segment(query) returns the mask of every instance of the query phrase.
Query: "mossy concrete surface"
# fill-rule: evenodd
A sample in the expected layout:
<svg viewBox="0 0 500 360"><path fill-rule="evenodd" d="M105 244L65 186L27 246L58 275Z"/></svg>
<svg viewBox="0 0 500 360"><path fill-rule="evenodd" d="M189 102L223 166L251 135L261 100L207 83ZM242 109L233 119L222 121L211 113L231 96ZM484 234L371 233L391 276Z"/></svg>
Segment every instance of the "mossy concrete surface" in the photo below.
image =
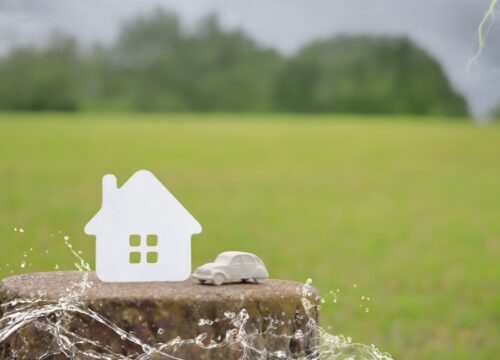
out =
<svg viewBox="0 0 500 360"><path fill-rule="evenodd" d="M187 359L239 359L244 353L249 358L260 358L262 353L269 354L280 350L289 357L299 357L309 355L319 342L317 333L310 329L309 320L318 321L317 301L320 295L314 288L304 288L304 284L288 281L271 279L264 284L240 283L217 286L199 284L195 279L172 283L104 283L97 279L95 273L69 272L50 272L29 274L7 278L0 285L0 299L2 304L17 299L43 299L38 306L69 300L61 310L35 318L0 344L1 358L10 358L14 354L19 358L36 358L52 349L55 353L51 358L66 358L65 354L57 354L60 345L54 335L50 333L51 324L61 324L70 334L69 338L75 340L79 337L87 340L73 343L77 348L76 358L86 358L78 351L112 353L133 357L145 352L141 345L126 339L108 324L104 324L87 314L87 310L93 311L113 324L131 334L144 343L156 348L177 338L184 340L194 339L204 332L207 336L198 343L191 341L182 342L177 346L163 346L162 351L178 358ZM232 335L238 341L229 341L227 345L208 349L203 347L211 342L222 343L231 329L235 329ZM249 317L241 328L235 320L244 308ZM1 308L3 312L16 310L14 305ZM314 304L308 311L304 307L304 301ZM164 355L154 355L154 350L150 358L164 358ZM305 334L301 337L294 336L299 330ZM81 284L89 284L82 290Z"/></svg>

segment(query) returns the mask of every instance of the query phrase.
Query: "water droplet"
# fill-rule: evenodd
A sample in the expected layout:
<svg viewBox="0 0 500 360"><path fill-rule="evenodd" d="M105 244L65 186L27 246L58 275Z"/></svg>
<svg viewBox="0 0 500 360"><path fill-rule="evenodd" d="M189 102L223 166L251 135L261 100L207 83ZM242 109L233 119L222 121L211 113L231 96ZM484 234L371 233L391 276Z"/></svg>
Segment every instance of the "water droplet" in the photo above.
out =
<svg viewBox="0 0 500 360"><path fill-rule="evenodd" d="M276 357L281 358L285 358L287 357L287 353L286 352L282 350L277 350L279 351L275 351L273 355Z"/></svg>
<svg viewBox="0 0 500 360"><path fill-rule="evenodd" d="M26 264L26 262L24 261L22 262L21 262L20 266L21 268L25 268Z"/></svg>
<svg viewBox="0 0 500 360"><path fill-rule="evenodd" d="M19 232L24 233L24 229L23 228L19 228Z"/></svg>
<svg viewBox="0 0 500 360"><path fill-rule="evenodd" d="M236 314L234 312L226 311L225 310L224 315L225 317L230 319L234 318Z"/></svg>

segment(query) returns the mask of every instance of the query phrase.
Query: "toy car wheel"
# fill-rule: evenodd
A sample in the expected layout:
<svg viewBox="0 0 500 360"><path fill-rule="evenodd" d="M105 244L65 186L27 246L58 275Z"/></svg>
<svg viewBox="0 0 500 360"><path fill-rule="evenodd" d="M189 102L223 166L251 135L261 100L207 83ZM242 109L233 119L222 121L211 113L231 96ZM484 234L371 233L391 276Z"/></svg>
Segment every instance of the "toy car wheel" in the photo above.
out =
<svg viewBox="0 0 500 360"><path fill-rule="evenodd" d="M264 283L266 279L258 278L256 278L254 279L255 283L260 284Z"/></svg>
<svg viewBox="0 0 500 360"><path fill-rule="evenodd" d="M224 275L220 273L216 273L213 277L213 284L217 286L221 285L223 284L225 280L225 276Z"/></svg>

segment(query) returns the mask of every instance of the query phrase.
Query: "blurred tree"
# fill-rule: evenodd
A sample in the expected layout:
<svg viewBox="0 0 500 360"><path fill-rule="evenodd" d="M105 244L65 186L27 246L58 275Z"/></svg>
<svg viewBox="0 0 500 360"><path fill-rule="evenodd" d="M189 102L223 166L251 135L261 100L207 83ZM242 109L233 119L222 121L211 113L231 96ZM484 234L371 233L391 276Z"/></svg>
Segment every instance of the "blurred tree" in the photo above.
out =
<svg viewBox="0 0 500 360"><path fill-rule="evenodd" d="M76 45L74 41L67 38L58 37L53 39L48 47L42 50L31 48L18 49L8 57L0 61L0 108L8 110L23 110L36 111L51 110L72 111L77 109L80 101L79 74L79 64L76 52Z"/></svg>
<svg viewBox="0 0 500 360"><path fill-rule="evenodd" d="M307 112L315 111L328 112L436 114L443 115L466 115L467 111L465 100L453 91L443 71L436 61L408 40L399 38L342 37L314 43L301 50L297 56L290 60L279 82L277 97L280 109Z"/></svg>
<svg viewBox="0 0 500 360"><path fill-rule="evenodd" d="M109 70L102 77L107 79L104 93L122 98L127 98L132 109L159 111L166 110L183 111L265 111L273 108L273 95L277 77L285 61L275 51L262 49L242 33L237 31L229 32L222 31L214 17L204 18L193 31L189 32L181 27L179 20L175 15L162 11L157 11L153 16L138 18L126 25L116 46L109 50L104 68Z"/></svg>
<svg viewBox="0 0 500 360"><path fill-rule="evenodd" d="M465 115L467 111L465 100L453 91L442 69L434 59L406 39L396 38L345 37L316 42L306 47L295 56L286 58L275 51L261 47L241 31L223 30L214 16L205 17L193 28L185 28L175 14L159 9L150 14L138 17L125 24L116 43L106 46L96 46L88 52L78 51L74 41L63 38L56 39L45 49L32 48L16 50L0 61L0 108L7 110L74 110L79 109L153 111L220 111L249 112L253 111L391 113L451 115Z"/></svg>

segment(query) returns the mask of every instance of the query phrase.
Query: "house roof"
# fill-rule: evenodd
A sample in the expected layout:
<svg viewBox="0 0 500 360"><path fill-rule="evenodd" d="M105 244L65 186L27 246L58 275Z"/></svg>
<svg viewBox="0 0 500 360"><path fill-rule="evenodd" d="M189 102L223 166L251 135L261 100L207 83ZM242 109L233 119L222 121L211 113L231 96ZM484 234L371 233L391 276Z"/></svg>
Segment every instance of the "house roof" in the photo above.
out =
<svg viewBox="0 0 500 360"><path fill-rule="evenodd" d="M102 188L106 193L102 207L86 225L85 230L86 234L94 235L102 231L114 231L118 228L129 227L135 227L139 231L157 231L164 229L170 232L179 232L195 234L200 233L202 229L200 224L151 172L144 170L140 170L131 176L120 188L114 187L110 189Z"/></svg>

